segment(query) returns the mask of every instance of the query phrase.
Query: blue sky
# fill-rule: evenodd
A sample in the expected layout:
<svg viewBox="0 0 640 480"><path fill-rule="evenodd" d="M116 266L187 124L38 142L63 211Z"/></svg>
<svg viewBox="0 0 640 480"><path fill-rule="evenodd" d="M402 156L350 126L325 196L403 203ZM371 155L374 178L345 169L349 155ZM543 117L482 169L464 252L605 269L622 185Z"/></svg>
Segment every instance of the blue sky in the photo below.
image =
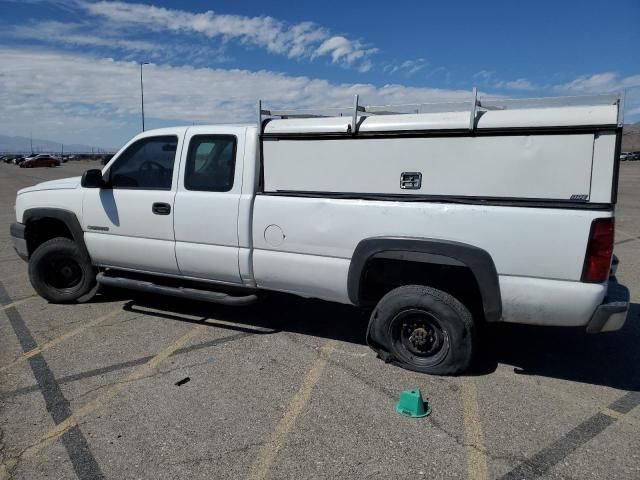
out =
<svg viewBox="0 0 640 480"><path fill-rule="evenodd" d="M350 2L327 0L320 2L195 1L111 2L82 0L0 1L0 100L6 113L0 120L0 134L30 135L66 142L81 142L103 147L117 147L140 130L139 61L151 62L144 67L146 124L150 128L176 124L225 122L253 120L256 100L261 97L273 104L295 107L348 105L354 92L370 104L466 99L474 85L484 94L517 97L606 93L627 89L626 121L640 121L640 1L578 1L396 2Z"/></svg>

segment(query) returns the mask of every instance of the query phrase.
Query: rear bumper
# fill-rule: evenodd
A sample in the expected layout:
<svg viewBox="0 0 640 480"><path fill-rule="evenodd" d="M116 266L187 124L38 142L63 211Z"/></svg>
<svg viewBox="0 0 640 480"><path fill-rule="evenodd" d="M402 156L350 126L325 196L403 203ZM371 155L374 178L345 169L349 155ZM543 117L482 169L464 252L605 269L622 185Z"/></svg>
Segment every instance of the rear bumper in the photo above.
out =
<svg viewBox="0 0 640 480"><path fill-rule="evenodd" d="M629 308L630 295L628 290L625 286L621 285L612 278L609 282L607 293L603 302L595 311L586 327L587 333L595 333L615 331L620 329L624 325Z"/></svg>
<svg viewBox="0 0 640 480"><path fill-rule="evenodd" d="M13 245L16 252L20 258L26 261L28 260L28 250L26 241L25 236L25 225L20 223L13 223L10 227L10 235L12 239Z"/></svg>

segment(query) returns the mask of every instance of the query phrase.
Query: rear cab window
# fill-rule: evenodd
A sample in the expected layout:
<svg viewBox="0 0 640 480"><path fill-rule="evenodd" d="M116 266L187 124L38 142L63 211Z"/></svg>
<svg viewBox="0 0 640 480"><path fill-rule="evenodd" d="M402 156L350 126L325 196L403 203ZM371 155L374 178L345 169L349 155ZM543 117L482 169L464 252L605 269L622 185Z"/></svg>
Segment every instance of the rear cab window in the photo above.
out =
<svg viewBox="0 0 640 480"><path fill-rule="evenodd" d="M230 191L233 187L235 170L237 137L233 135L196 135L191 138L189 146L185 171L184 184L185 189L193 191L226 192Z"/></svg>

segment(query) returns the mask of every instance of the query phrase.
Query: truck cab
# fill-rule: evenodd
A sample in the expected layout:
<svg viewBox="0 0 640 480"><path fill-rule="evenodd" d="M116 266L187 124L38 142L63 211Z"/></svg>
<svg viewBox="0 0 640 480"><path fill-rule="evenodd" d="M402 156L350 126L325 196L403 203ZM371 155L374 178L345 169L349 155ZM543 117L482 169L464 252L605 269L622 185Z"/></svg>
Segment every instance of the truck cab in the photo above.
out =
<svg viewBox="0 0 640 480"><path fill-rule="evenodd" d="M96 265L146 273L181 276L235 285L253 285L252 279L242 276L241 263L246 272L250 246L247 203L241 201L244 194L252 199L255 186L255 167L256 143L255 126L217 126L163 129L142 134L134 138L102 170L100 188L83 188L82 228L88 252ZM240 216L241 203L245 208Z"/></svg>

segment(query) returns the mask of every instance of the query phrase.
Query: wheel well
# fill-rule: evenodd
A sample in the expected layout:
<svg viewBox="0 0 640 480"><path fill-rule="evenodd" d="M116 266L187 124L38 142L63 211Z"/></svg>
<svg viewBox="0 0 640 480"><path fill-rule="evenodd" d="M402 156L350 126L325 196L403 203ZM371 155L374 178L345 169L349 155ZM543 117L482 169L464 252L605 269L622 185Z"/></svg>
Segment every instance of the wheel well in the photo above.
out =
<svg viewBox="0 0 640 480"><path fill-rule="evenodd" d="M471 312L475 319L485 321L481 290L471 269L465 266L441 264L373 257L366 264L362 274L360 286L360 301L362 306L373 306L388 292L400 286L413 284L428 286L449 293L465 305Z"/></svg>
<svg viewBox="0 0 640 480"><path fill-rule="evenodd" d="M40 245L48 240L58 237L68 238L73 240L73 236L67 225L61 220L55 218L46 217L30 220L27 224L25 234L29 255L31 255Z"/></svg>

